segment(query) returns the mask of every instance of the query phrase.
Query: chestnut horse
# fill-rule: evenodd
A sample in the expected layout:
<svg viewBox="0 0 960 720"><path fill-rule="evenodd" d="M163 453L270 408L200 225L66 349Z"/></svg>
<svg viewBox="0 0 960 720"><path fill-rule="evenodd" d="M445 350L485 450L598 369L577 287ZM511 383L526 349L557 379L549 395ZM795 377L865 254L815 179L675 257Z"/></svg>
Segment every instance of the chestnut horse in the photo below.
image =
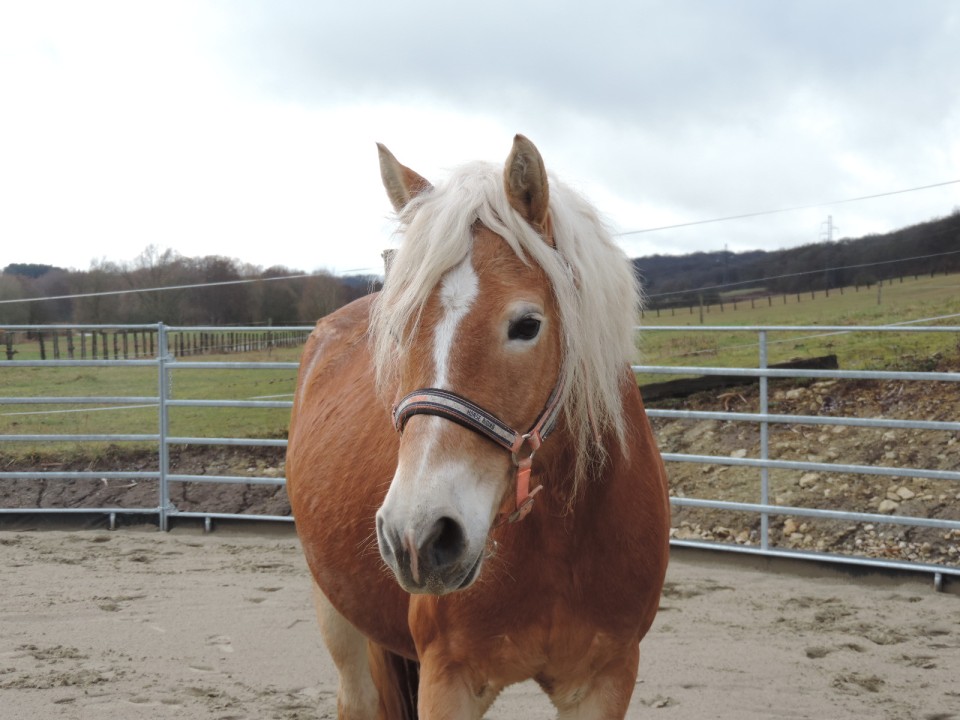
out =
<svg viewBox="0 0 960 720"><path fill-rule="evenodd" d="M364 298L319 321L303 353L289 434L287 486L299 536L313 577L320 628L340 676L338 703L340 718L480 718L505 686L532 678L545 690L561 718L624 718L636 682L640 641L654 621L668 559L669 506L664 468L630 368L639 292L630 263L612 242L594 210L576 193L547 175L540 154L529 140L517 135L504 169L481 163L466 165L436 188L380 146L381 177L399 218L403 238L379 295Z"/></svg>

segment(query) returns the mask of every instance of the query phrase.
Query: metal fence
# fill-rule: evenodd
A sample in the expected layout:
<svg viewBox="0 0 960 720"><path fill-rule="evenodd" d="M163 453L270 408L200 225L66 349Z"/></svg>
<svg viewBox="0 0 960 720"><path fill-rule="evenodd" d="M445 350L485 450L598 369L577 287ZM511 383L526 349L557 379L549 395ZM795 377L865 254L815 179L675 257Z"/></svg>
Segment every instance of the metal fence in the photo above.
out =
<svg viewBox="0 0 960 720"><path fill-rule="evenodd" d="M177 327L161 324L117 326L83 325L6 326L0 329L9 335L16 333L45 333L54 338L57 333L100 334L149 332L156 337L155 354L148 358L103 357L99 359L23 360L0 361L0 394L4 389L3 374L7 368L60 368L155 367L157 395L143 396L0 396L0 405L156 406L157 410L157 432L133 434L1 434L0 443L50 443L54 442L101 443L142 442L157 445L158 469L148 471L0 471L0 479L53 480L104 479L119 478L157 481L157 504L149 507L0 508L0 515L78 513L108 515L112 528L118 515L144 515L157 517L161 530L168 530L171 517L203 518L209 528L212 519L240 518L292 522L290 516L246 515L202 511L192 512L178 510L170 501L170 482L244 484L283 486L286 479L277 477L179 474L171 471L170 447L178 445L286 447L286 440L269 438L205 437L176 436L170 433L170 410L179 407L244 408L292 408L292 400L217 400L206 398L174 399L171 391L174 373L186 370L297 370L298 362L253 362L185 361L176 357L171 339L177 338L210 336L223 333L223 327ZM290 333L298 333L302 344L313 326L279 328L273 331L289 342ZM266 332L263 327L233 327L229 331L237 337L255 336L260 341ZM240 339L246 349L248 340Z"/></svg>
<svg viewBox="0 0 960 720"><path fill-rule="evenodd" d="M779 369L767 367L771 334L804 332L818 335L861 332L880 333L960 333L960 326L880 326L862 327L840 326L697 326L646 326L642 332L757 333L757 368L666 366L633 366L634 372L649 374L716 376L739 376L747 380L757 379L759 386L759 413L648 409L649 417L677 420L713 420L759 425L759 456L754 458L680 453L662 453L666 462L737 466L757 472L756 502L735 502L688 497L671 497L672 507L704 508L747 513L760 518L760 530L756 544L673 539L672 545L775 557L797 558L889 569L905 569L931 573L938 589L945 574L960 577L960 567L854 555L843 555L778 547L771 544L770 517L775 515L869 524L885 524L952 531L960 538L960 521L896 514L852 512L775 504L770 499L770 470L786 470L942 480L957 483L956 490L960 492L960 447L953 451L952 469L939 469L782 460L772 457L769 428L774 424L926 430L960 433L960 421L911 420L880 417L867 418L826 415L791 415L771 413L769 380L773 378L803 378L817 380L854 380L938 382L960 383L960 373L851 370Z"/></svg>
<svg viewBox="0 0 960 720"><path fill-rule="evenodd" d="M742 513L759 518L760 530L756 544L674 539L674 546L843 563L860 566L930 572L939 587L944 575L960 577L959 566L781 548L771 542L770 519L774 515L865 524L888 524L918 528L933 528L960 536L960 521L907 515L830 510L771 503L769 471L785 470L933 479L956 483L960 493L960 448L955 451L951 469L939 469L782 460L772 456L769 431L774 424L927 430L960 433L960 422L872 417L868 418L827 415L789 415L770 413L770 378L939 382L960 383L959 372L922 372L778 369L768 367L769 334L783 332L847 333L856 332L905 333L928 332L960 334L960 327L736 326L645 327L642 332L756 333L758 353L756 367L633 366L634 372L648 374L738 376L759 383L759 412L697 411L681 409L648 409L648 416L675 421L705 420L752 424L759 427L759 457L749 457L664 453L665 462L742 467L745 473L756 473L756 502L740 502L690 497L671 497L671 504L679 508L702 508ZM126 332L148 331L157 333L156 351L154 357L132 359L0 361L0 405L148 405L157 407L157 432L144 434L0 435L0 443L103 442L141 441L157 445L158 467L156 471L82 472L34 470L26 472L0 471L0 479L53 480L68 481L85 478L142 478L158 482L157 504L151 507L27 508L0 508L0 514L61 513L105 513L113 526L117 515L138 514L158 517L160 529L167 530L172 517L202 518L208 525L216 518L238 518L290 522L290 516L231 514L209 511L181 512L170 502L170 483L244 483L279 486L286 482L280 477L175 474L170 468L170 447L176 445L286 446L285 439L175 436L170 433L170 409L178 407L263 408L290 408L293 402L281 400L251 400L173 399L171 392L171 376L180 370L240 370L297 369L296 362L245 362L185 361L172 356L170 341L173 333L220 332L219 328L173 327L160 324L123 327ZM4 369L20 367L128 367L145 366L157 369L157 394L148 396L51 397L25 394L15 397L4 397ZM101 332L106 326L7 326L0 332ZM312 327L296 327L284 331L307 334ZM263 328L232 328L236 332L263 332Z"/></svg>

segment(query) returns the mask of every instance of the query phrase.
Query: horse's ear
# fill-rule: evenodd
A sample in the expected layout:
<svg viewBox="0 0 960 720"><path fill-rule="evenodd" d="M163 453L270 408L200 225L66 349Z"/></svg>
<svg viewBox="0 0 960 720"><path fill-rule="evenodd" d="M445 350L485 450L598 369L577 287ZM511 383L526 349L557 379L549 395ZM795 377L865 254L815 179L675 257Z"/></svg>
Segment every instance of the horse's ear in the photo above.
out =
<svg viewBox="0 0 960 720"><path fill-rule="evenodd" d="M523 135L515 135L513 146L504 168L504 180L506 193L511 206L519 212L546 240L552 244L552 234L549 219L549 191L546 171L541 155L533 143Z"/></svg>
<svg viewBox="0 0 960 720"><path fill-rule="evenodd" d="M399 212L416 196L422 192L433 187L427 180L414 171L398 162L394 156L383 144L377 143L382 181L395 210Z"/></svg>

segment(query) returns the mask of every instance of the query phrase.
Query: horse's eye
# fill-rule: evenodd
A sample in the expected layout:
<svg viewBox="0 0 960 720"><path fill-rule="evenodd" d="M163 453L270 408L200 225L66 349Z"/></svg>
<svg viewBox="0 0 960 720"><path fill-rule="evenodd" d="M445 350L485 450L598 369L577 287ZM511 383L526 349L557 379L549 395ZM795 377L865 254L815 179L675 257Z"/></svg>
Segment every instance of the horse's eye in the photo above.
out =
<svg viewBox="0 0 960 720"><path fill-rule="evenodd" d="M507 337L511 340L522 340L526 341L533 340L538 335L542 321L534 317L525 317L510 324Z"/></svg>

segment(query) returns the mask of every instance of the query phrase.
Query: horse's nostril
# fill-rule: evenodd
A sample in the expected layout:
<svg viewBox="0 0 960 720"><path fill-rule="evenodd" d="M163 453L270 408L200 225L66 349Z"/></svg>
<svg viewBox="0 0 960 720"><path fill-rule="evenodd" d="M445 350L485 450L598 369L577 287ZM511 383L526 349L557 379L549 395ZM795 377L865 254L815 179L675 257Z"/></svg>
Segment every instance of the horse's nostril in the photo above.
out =
<svg viewBox="0 0 960 720"><path fill-rule="evenodd" d="M459 561L465 550L466 544L464 530L460 523L448 517L442 517L435 524L422 546L424 554L428 554L430 565L436 568L441 568Z"/></svg>
<svg viewBox="0 0 960 720"><path fill-rule="evenodd" d="M378 543L381 552L381 556L385 559L389 556L396 557L396 550L391 542L385 529L385 522L382 514L378 512L376 516L376 531Z"/></svg>

